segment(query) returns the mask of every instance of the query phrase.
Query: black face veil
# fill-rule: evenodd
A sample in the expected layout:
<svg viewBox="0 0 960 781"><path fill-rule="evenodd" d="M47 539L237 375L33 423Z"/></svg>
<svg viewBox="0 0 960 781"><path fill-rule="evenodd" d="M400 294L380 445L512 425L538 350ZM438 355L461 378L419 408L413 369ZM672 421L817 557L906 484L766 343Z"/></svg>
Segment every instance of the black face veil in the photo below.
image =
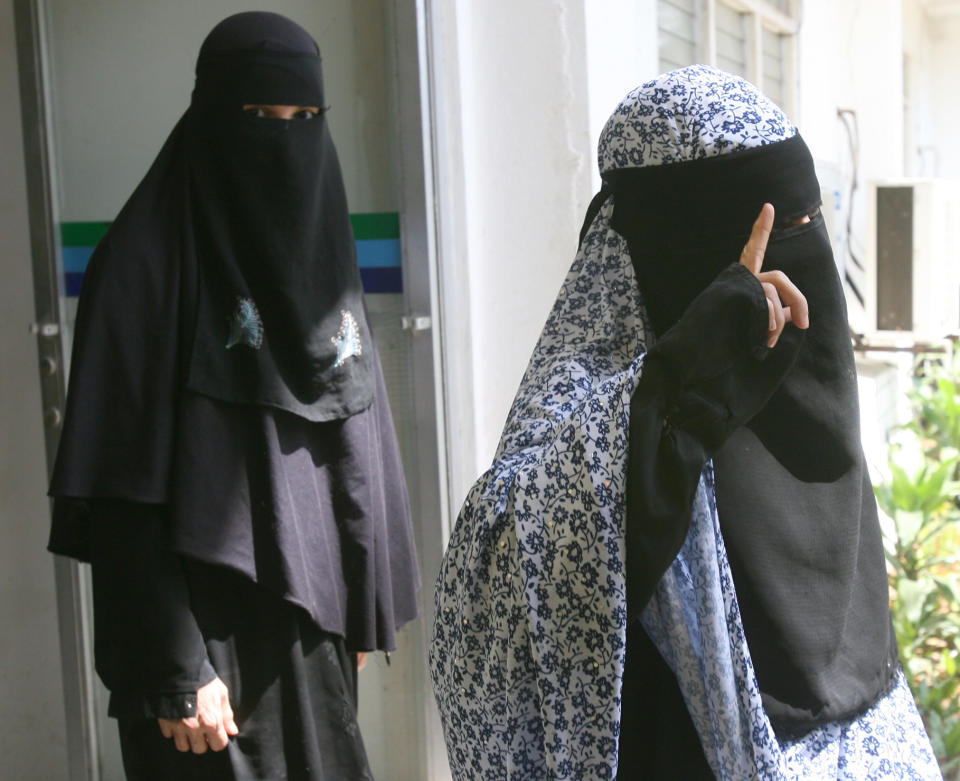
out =
<svg viewBox="0 0 960 781"><path fill-rule="evenodd" d="M185 120L186 150L190 165L190 200L200 269L197 331L188 377L189 388L223 400L273 405L314 421L345 417L368 406L372 396L369 335L363 310L361 285L340 168L323 110L324 98L316 44L276 22L276 37L283 50L251 49L241 34L252 29L243 16L230 18L213 30L200 52L193 102ZM319 107L322 113L312 119L262 119L243 114L246 103ZM264 31L257 28L256 41L263 41Z"/></svg>
<svg viewBox="0 0 960 781"><path fill-rule="evenodd" d="M654 330L659 337L676 324L692 301L742 249L764 201L774 203L777 221L764 258L763 271L782 270L806 295L811 326L804 332L789 324L758 370L775 377L786 357L795 362L762 410L734 433L713 456L717 505L745 629L768 715L781 735L801 733L815 724L850 715L851 709L875 696L890 673L891 632L886 600L887 583L875 505L860 441L856 375L843 294L822 215L816 214L821 198L811 155L799 134L785 141L703 160L610 172L604 178L615 197L613 225L627 240L643 300ZM710 350L709 323L703 323L703 349ZM811 221L791 227L790 222L812 213Z"/></svg>

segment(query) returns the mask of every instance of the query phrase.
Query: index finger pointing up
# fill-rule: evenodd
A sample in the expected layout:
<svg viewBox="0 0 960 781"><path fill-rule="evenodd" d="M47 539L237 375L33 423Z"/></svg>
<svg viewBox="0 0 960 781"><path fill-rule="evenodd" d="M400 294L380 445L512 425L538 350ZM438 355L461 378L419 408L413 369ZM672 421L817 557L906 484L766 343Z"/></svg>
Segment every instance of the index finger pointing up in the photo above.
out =
<svg viewBox="0 0 960 781"><path fill-rule="evenodd" d="M741 254L740 263L750 269L754 275L758 275L762 267L765 251L774 222L774 208L772 204L765 202L758 217L753 226L750 237Z"/></svg>

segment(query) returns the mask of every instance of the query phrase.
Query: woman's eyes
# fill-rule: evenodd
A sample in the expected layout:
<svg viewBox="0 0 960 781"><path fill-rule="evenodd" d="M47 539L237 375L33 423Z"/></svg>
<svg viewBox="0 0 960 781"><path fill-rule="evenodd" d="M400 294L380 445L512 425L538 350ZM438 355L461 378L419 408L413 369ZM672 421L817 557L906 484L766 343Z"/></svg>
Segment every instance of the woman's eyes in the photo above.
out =
<svg viewBox="0 0 960 781"><path fill-rule="evenodd" d="M808 214L803 217L792 220L775 227L774 232L782 231L808 223L814 220L820 215L821 211L819 207L817 207Z"/></svg>
<svg viewBox="0 0 960 781"><path fill-rule="evenodd" d="M319 112L311 108L302 108L288 116L284 116L260 106L248 106L243 109L244 115L253 118L262 119L266 118L277 119L287 119L308 120L316 118Z"/></svg>

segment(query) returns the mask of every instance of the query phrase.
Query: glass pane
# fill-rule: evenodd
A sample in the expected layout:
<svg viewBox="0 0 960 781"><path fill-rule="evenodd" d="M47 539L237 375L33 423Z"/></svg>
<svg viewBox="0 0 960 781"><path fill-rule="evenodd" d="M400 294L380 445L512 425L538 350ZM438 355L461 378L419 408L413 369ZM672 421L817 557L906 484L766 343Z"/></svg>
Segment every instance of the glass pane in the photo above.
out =
<svg viewBox="0 0 960 781"><path fill-rule="evenodd" d="M659 0L658 5L659 49L659 66L661 71L666 71L692 64L698 61L697 38L698 27L695 0Z"/></svg>
<svg viewBox="0 0 960 781"><path fill-rule="evenodd" d="M723 4L718 2L715 9L717 68L742 76L747 77L747 44L748 38L747 29L748 14L737 11Z"/></svg>
<svg viewBox="0 0 960 781"><path fill-rule="evenodd" d="M763 77L762 91L782 108L785 100L784 77L786 72L785 61L785 36L774 33L764 28L762 33Z"/></svg>

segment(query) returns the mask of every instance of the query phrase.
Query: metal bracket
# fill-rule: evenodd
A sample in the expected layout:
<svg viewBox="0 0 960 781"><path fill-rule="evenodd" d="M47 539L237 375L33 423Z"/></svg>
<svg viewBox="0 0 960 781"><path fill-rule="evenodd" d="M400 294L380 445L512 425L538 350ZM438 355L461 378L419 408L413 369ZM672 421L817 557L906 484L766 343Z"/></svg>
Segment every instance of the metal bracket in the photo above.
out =
<svg viewBox="0 0 960 781"><path fill-rule="evenodd" d="M28 326L30 334L39 335L43 337L50 338L58 336L60 332L59 324L48 322L43 323L33 322Z"/></svg>
<svg viewBox="0 0 960 781"><path fill-rule="evenodd" d="M432 319L430 316L418 315L410 315L401 317L401 325L404 330L415 332L420 332L428 330L432 327Z"/></svg>

